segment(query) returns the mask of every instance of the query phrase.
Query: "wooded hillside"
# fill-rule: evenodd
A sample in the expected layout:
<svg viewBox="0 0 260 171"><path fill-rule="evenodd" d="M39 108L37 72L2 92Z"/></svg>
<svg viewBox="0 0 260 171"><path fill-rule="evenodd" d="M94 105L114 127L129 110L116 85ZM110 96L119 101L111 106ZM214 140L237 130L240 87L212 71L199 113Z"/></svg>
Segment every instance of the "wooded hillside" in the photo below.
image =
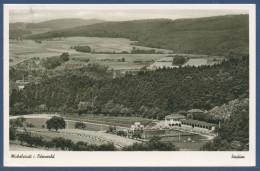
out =
<svg viewBox="0 0 260 171"><path fill-rule="evenodd" d="M220 106L232 100L239 98L247 98L249 87L249 66L248 57L244 57L241 61L233 59L211 66L190 67L190 66L174 69L167 69L165 68L154 71L140 72L136 75L127 75L121 78L111 79L106 78L98 80L88 77L86 73L87 69L82 68L77 70L68 70L59 75L44 79L40 84L28 84L23 91L12 90L10 97L10 102L11 114L18 114L39 111L37 110L54 111L88 113L100 113L114 115L138 115L150 118L162 118L171 112L175 112L181 110L188 110L194 108L209 110L216 106Z"/></svg>
<svg viewBox="0 0 260 171"><path fill-rule="evenodd" d="M90 37L104 37L127 38L136 41L138 45L172 50L177 53L184 53L203 54L212 55L237 56L248 55L249 43L249 15L228 15L226 16L222 16L191 19L180 19L176 20L164 19L137 20L131 21L109 22L77 27L69 29L54 31L31 36L27 36L27 38L34 39L44 39L58 37L83 36Z"/></svg>

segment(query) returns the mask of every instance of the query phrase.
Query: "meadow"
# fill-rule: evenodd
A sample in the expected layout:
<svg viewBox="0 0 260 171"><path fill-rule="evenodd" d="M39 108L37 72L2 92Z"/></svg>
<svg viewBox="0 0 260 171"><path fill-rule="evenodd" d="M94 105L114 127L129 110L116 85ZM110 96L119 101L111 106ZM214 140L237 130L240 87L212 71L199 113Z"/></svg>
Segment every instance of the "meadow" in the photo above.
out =
<svg viewBox="0 0 260 171"><path fill-rule="evenodd" d="M65 115L61 115L65 118L69 120L71 119L76 120L88 122L99 124L105 124L102 126L107 125L116 126L120 128L121 127L124 129L129 128L136 122L140 122L141 124L146 126L147 125L151 122L152 122L152 119L150 119L139 117L119 117L105 116L87 115L76 115L69 114ZM100 130L100 125L99 128Z"/></svg>
<svg viewBox="0 0 260 171"><path fill-rule="evenodd" d="M46 129L46 121L49 119L45 118L26 118L26 120L30 125L30 123L34 125L34 127L38 129L42 129L42 126L43 124ZM86 130L95 131L101 131L101 127L102 127L102 130L105 131L108 129L108 125L103 125L101 126L101 124L89 123L85 122L86 128L87 126ZM72 120L68 119L67 121L66 119L66 129L75 129L75 127L74 126L77 121L82 121L78 119Z"/></svg>
<svg viewBox="0 0 260 171"><path fill-rule="evenodd" d="M166 54L103 54L106 53L118 53L124 51L130 52L132 49L134 47L146 50L154 49L168 53L171 51L167 50L131 45L133 42L128 39L118 38L110 38L88 37L69 37L67 38L55 39L51 41L42 41L42 43L37 43L32 40L24 40L22 41L10 40L10 67L15 65L31 58L38 57L40 59L48 57L59 56L64 52L68 52L70 56L71 60L57 69L72 68L79 67L84 65L88 62L83 63L80 61L85 60L89 60L89 63L97 63L101 65L105 65L116 70L132 70L139 69L150 64L159 59L166 56ZM79 46L90 46L93 51L97 52L101 52L100 54L96 53L84 53L78 52L70 47ZM112 62L104 61L104 59L121 59L125 57L125 62L120 62L114 61Z"/></svg>

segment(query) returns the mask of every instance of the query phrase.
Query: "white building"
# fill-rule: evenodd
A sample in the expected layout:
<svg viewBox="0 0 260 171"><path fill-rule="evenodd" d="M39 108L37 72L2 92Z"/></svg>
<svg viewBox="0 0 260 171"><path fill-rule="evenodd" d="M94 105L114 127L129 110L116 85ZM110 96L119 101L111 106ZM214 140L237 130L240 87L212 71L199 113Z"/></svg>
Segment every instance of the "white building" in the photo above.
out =
<svg viewBox="0 0 260 171"><path fill-rule="evenodd" d="M181 122L180 120L186 119L186 117L182 115L178 114L170 114L172 115L167 115L165 118L165 125L166 127L181 126Z"/></svg>
<svg viewBox="0 0 260 171"><path fill-rule="evenodd" d="M24 89L24 85L20 85L22 86L18 86L18 90L20 91Z"/></svg>
<svg viewBox="0 0 260 171"><path fill-rule="evenodd" d="M140 131L144 129L144 126L139 123L141 122L135 122L135 123L133 126L132 124L130 130L133 131Z"/></svg>
<svg viewBox="0 0 260 171"><path fill-rule="evenodd" d="M216 129L216 125L214 124L209 123L201 121L195 120L181 120L181 127L184 129L188 129L188 130L200 133L205 133L214 131Z"/></svg>

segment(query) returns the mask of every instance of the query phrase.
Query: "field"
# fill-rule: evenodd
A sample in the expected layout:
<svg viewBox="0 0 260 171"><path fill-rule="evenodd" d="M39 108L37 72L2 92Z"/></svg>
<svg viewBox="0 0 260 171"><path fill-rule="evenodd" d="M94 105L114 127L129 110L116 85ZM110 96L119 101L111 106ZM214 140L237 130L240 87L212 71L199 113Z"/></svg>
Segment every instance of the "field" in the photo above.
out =
<svg viewBox="0 0 260 171"><path fill-rule="evenodd" d="M74 129L74 126L75 122L80 121L85 123L87 127L86 130L95 131L100 131L102 125L102 131L106 131L107 130L109 126L113 126L122 127L123 129L130 128L132 124L136 122L140 122L141 124L146 126L147 125L153 121L150 119L138 117L122 117L102 116L97 116L89 114L89 115L66 114L64 115L60 115L62 117L65 119L67 125L66 128L69 129ZM43 124L46 128L46 121L52 117L53 116L59 116L59 115L45 114L35 114L31 115L25 115L23 116L26 120L28 123L32 123L37 129L41 129ZM17 116L12 116L14 117L10 117L10 119L15 119L19 117Z"/></svg>
<svg viewBox="0 0 260 171"><path fill-rule="evenodd" d="M188 56L190 59L184 64L181 66L193 66L197 67L203 65L212 65L216 64L220 62L225 58L217 56L198 55L188 55ZM174 57L163 57L165 58L161 58L152 64L147 67L148 69L152 70L154 69L166 67L167 68L177 68L180 66L176 65L172 65L172 61ZM184 54L183 54L181 55L186 55ZM178 55L180 55L179 53Z"/></svg>
<svg viewBox="0 0 260 171"><path fill-rule="evenodd" d="M200 148L208 141L205 141L205 137L203 137L199 135L196 135L192 136L181 136L181 142L177 141L178 137L172 137L162 138L162 141L173 141L173 144L176 146L181 150L179 151L200 151ZM188 141L188 139L189 138L192 140Z"/></svg>
<svg viewBox="0 0 260 171"><path fill-rule="evenodd" d="M93 123L109 125L114 126L114 125L117 126L121 127L130 128L135 122L139 122L143 125L145 125L149 124L152 120L150 119L138 117L117 117L103 116L85 115L80 115L82 116L76 115L63 115L63 117L70 120L70 119L84 121Z"/></svg>
<svg viewBox="0 0 260 171"><path fill-rule="evenodd" d="M32 40L24 40L22 41L10 40L10 60L11 58L10 66L15 65L18 63L22 62L27 59L35 57L43 58L48 57L57 56L64 52L68 52L71 58L81 58L88 59L95 62L95 63L99 63L103 65L109 65L112 69L113 67L113 63L104 63L99 60L107 58L109 59L113 58L113 59L125 57L126 61L125 68L129 69L128 62L132 62L136 60L141 61L150 61L158 59L163 55L156 55L158 54L152 55L148 54L142 55L130 54L132 55L126 54L91 54L78 52L70 48L78 45L83 46L90 46L93 51L98 52L120 52L125 51L130 52L132 49L134 47L142 49L155 49L153 48L143 47L131 45L134 42L127 39L119 38L109 38L87 37L69 37L67 38L56 39L52 41L42 41L42 43L37 43ZM140 69L139 65L135 65L130 69ZM156 49L157 50L163 51L167 53L171 51L168 50ZM119 65L123 65L121 63Z"/></svg>
<svg viewBox="0 0 260 171"><path fill-rule="evenodd" d="M38 57L40 61L43 58L57 56L61 55L64 52L68 52L71 60L56 68L59 70L68 69L73 69L88 65L90 63L96 63L102 65L107 66L111 69L125 71L136 71L142 68L146 67L149 69L153 69L166 67L173 68L178 66L172 65L172 57L167 57L172 51L163 49L159 49L132 45L133 42L128 39L120 38L111 38L89 37L68 37L66 38L54 39L51 41L42 41L42 43L37 43L32 40L24 40L22 41L10 40L10 66L13 66L35 57ZM220 57L203 55L189 54L178 54L190 57L191 59L185 64L183 66L189 65L192 66L207 65L211 65L219 62L222 58ZM149 50L153 49L159 51L166 53L164 54L115 54L123 51L130 52L135 47L140 49ZM86 53L78 52L70 47L79 46L90 46L93 51L97 52L101 52L100 54L96 53ZM124 58L125 62L117 61ZM213 61L213 57L217 59L216 61ZM171 54L171 55L177 55L175 54ZM109 53L111 54L104 54Z"/></svg>

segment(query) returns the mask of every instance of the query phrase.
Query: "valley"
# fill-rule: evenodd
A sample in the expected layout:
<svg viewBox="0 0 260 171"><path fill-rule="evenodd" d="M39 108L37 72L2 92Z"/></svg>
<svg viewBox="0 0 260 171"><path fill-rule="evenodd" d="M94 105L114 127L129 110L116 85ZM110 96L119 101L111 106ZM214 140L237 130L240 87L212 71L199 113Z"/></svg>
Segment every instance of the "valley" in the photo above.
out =
<svg viewBox="0 0 260 171"><path fill-rule="evenodd" d="M249 133L248 129L249 103L249 72L248 15L230 15L203 18L174 20L168 19L153 19L128 21L76 20L70 24L70 19L49 21L31 24L11 23L11 29L9 43L9 113L10 125L11 149L18 150L34 150L32 146L41 150L85 151L213 151L248 150Z"/></svg>

